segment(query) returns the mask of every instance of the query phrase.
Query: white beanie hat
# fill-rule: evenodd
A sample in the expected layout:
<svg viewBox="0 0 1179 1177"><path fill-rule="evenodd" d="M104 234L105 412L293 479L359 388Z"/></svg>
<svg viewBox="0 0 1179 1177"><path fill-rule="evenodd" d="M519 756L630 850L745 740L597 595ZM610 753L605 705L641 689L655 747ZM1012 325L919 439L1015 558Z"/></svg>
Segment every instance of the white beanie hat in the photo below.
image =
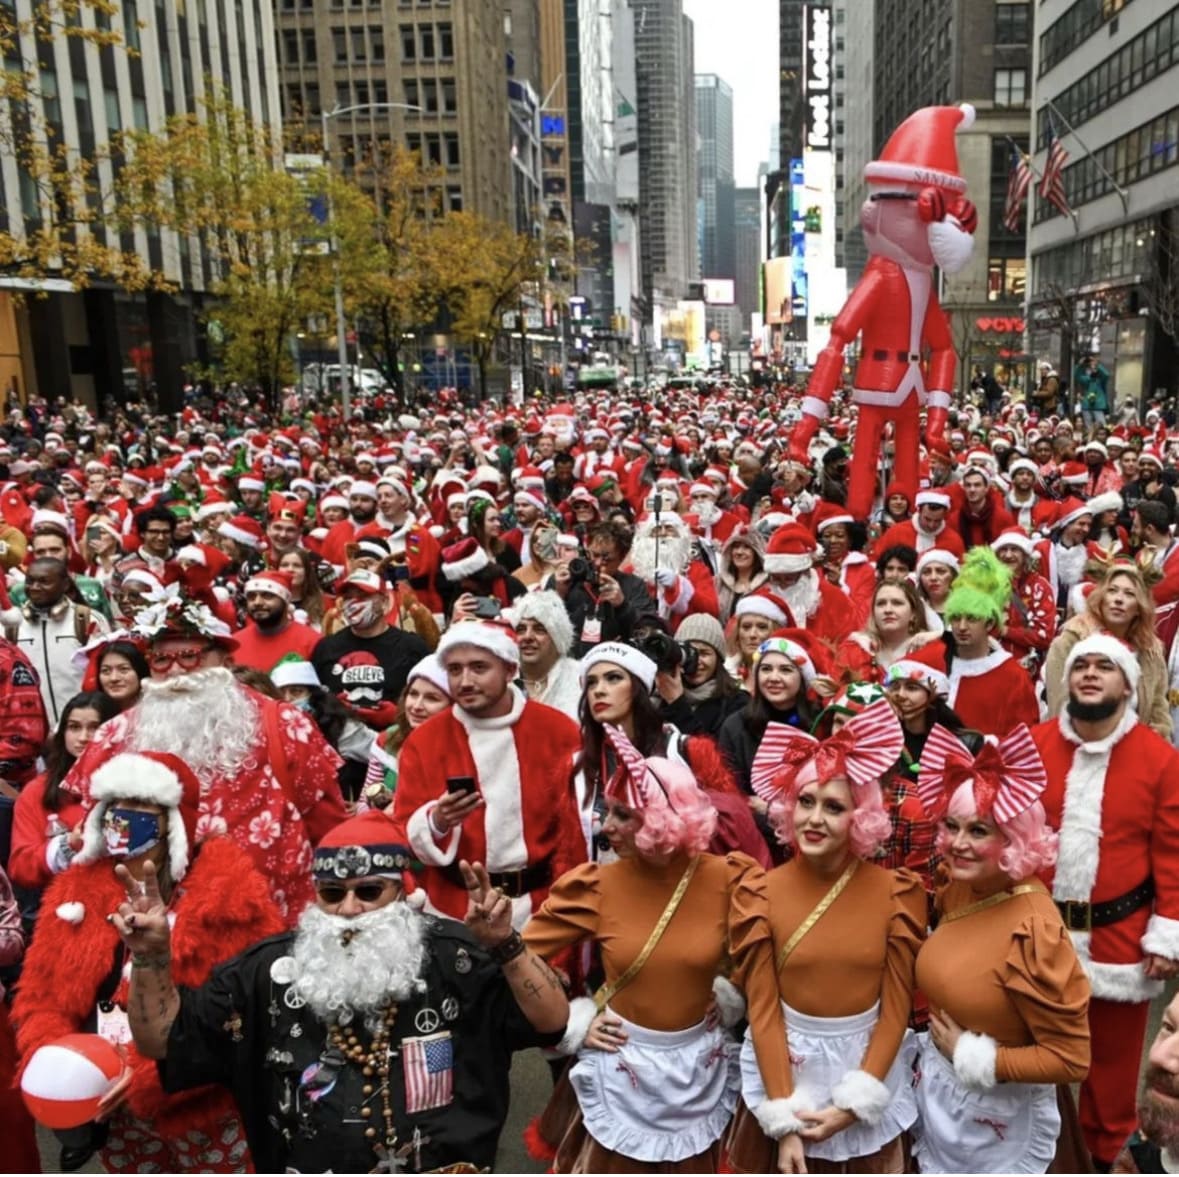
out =
<svg viewBox="0 0 1179 1177"><path fill-rule="evenodd" d="M424 678L449 698L451 694L448 676L445 668L434 654L430 654L420 660L412 669L407 677L406 682L407 688L417 678Z"/></svg>
<svg viewBox="0 0 1179 1177"><path fill-rule="evenodd" d="M636 648L621 642L610 641L597 644L580 660L579 679L583 690L588 670L594 665L605 662L612 663L620 666L639 679L648 691L653 687L657 670L656 662Z"/></svg>

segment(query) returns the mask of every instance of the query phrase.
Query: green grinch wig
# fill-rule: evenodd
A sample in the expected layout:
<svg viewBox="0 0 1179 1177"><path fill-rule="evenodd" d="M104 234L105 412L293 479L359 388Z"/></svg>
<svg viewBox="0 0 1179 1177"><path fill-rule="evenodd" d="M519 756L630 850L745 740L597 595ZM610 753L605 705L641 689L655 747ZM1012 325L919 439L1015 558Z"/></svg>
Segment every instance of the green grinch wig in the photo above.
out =
<svg viewBox="0 0 1179 1177"><path fill-rule="evenodd" d="M994 625L1004 619L1012 591L1010 571L987 545L971 548L966 556L959 573L945 602L944 615L948 621L956 617L983 619Z"/></svg>

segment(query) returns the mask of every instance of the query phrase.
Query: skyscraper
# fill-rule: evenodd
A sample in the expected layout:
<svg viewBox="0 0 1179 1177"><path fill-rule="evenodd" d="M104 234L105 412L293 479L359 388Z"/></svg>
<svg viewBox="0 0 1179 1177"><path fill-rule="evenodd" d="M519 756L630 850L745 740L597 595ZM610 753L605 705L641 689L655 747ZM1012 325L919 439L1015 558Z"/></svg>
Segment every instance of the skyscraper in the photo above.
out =
<svg viewBox="0 0 1179 1177"><path fill-rule="evenodd" d="M760 311L760 267L763 256L762 243L761 198L758 187L736 188L734 203L735 272L735 295L741 318L741 331L749 331L751 315Z"/></svg>
<svg viewBox="0 0 1179 1177"><path fill-rule="evenodd" d="M735 278L736 255L734 213L733 93L730 86L714 73L695 76L695 103L698 144L698 194L701 213L699 231L701 276Z"/></svg>
<svg viewBox="0 0 1179 1177"><path fill-rule="evenodd" d="M445 168L444 208L471 210L508 224L514 217L511 168L504 6L481 0L452 0L447 5L346 6L336 0L279 0L276 10L284 117L294 131L302 124L309 146L320 141L320 111L355 106L363 108L332 120L328 146L335 165L347 170L351 163L368 155L376 145L397 141L420 154L424 162ZM394 102L421 109L371 109Z"/></svg>
<svg viewBox="0 0 1179 1177"><path fill-rule="evenodd" d="M696 155L694 101L694 55L691 22L683 14L681 0L631 0L635 18L636 79L640 172L640 225L644 293L650 306L669 305L686 295L688 283L697 277L696 222Z"/></svg>

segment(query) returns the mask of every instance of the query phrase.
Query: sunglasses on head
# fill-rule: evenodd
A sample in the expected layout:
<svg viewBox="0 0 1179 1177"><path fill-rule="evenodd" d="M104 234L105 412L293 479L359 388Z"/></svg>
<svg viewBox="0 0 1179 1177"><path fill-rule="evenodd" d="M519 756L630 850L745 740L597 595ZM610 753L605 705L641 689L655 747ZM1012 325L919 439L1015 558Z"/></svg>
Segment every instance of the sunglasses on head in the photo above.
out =
<svg viewBox="0 0 1179 1177"><path fill-rule="evenodd" d="M152 671L165 671L169 669L175 664L179 664L182 669L189 670L196 670L201 664L205 655L208 651L208 647L195 647L173 651L153 650L148 656L148 662Z"/></svg>
<svg viewBox="0 0 1179 1177"><path fill-rule="evenodd" d="M332 881L316 882L316 892L319 898L328 905L338 905L344 901L349 891L353 892L359 901L367 903L377 902L385 894L388 887L394 880L385 879L364 881L351 885Z"/></svg>

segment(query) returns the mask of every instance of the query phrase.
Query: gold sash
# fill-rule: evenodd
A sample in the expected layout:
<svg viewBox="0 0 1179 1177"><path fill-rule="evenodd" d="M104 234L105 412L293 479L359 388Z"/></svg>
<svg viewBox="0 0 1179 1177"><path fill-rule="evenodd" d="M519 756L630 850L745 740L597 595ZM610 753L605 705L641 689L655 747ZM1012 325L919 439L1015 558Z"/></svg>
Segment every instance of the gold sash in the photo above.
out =
<svg viewBox="0 0 1179 1177"><path fill-rule="evenodd" d="M613 996L635 979L664 935L688 888L699 862L699 856L689 863L666 907L637 958L615 981L603 984L595 994L593 1000L599 1012L604 1009Z"/></svg>
<svg viewBox="0 0 1179 1177"><path fill-rule="evenodd" d="M1007 901L1019 895L1044 891L1043 887L1033 884L1021 884L1011 889L998 892L986 898L942 916L939 922L939 926L949 923L980 911Z"/></svg>
<svg viewBox="0 0 1179 1177"><path fill-rule="evenodd" d="M803 922L794 932L780 951L777 961L777 968L779 972L797 946L827 911L847 886L859 865L859 860L854 857L840 877Z"/></svg>

